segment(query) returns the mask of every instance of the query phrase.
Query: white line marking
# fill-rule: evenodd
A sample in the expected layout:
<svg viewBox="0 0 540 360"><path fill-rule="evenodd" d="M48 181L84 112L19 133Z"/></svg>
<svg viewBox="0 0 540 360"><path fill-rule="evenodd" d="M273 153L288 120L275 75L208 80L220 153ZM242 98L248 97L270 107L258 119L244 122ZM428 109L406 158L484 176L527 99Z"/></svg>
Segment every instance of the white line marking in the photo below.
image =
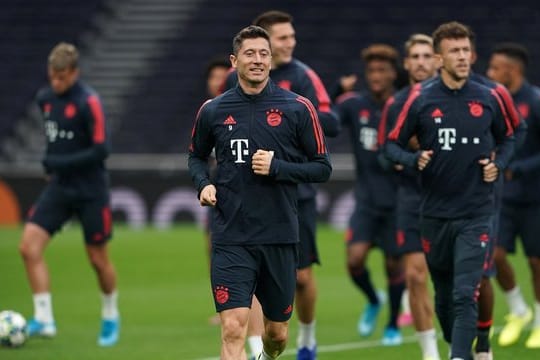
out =
<svg viewBox="0 0 540 360"><path fill-rule="evenodd" d="M318 346L317 353L327 353L340 352L350 350L368 348L372 348L383 347L380 339L378 340L370 340L347 343L328 345L322 345ZM416 336L403 336L403 344L412 343L416 342L417 340ZM288 349L281 354L280 358L289 356L296 355L296 349ZM220 357L207 357L205 358L199 358L194 360L220 360ZM494 334L498 334L502 328L499 326L497 326L493 328L494 330ZM442 335L439 330L437 333L439 340L442 339ZM399 345L394 347L398 349Z"/></svg>
<svg viewBox="0 0 540 360"><path fill-rule="evenodd" d="M317 353L329 353L338 352L357 349L382 347L381 340L371 340L355 342L338 344L328 345L319 345L317 349ZM285 357L292 355L296 355L296 349L288 349L283 352L280 358ZM416 336L404 336L403 339L403 343L409 343L416 342ZM205 358L200 358L195 360L220 360L220 357L207 357Z"/></svg>

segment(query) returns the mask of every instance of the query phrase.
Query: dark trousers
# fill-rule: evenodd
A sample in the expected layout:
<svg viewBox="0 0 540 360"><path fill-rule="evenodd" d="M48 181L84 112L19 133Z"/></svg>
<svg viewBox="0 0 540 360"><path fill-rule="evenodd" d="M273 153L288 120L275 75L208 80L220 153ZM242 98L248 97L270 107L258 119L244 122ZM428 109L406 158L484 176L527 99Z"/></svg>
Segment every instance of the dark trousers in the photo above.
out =
<svg viewBox="0 0 540 360"><path fill-rule="evenodd" d="M463 219L422 218L421 225L422 242L435 291L435 302L436 312L446 341L451 344L451 358L457 357L470 360L472 343L476 334L476 326L478 315L477 301L479 285L487 259L487 252L493 221L490 215Z"/></svg>

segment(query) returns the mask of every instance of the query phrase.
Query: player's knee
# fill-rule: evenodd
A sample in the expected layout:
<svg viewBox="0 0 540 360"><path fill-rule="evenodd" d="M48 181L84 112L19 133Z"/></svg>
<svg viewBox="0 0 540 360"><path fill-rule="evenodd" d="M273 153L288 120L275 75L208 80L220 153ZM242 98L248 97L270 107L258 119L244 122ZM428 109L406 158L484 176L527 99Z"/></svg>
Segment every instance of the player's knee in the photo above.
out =
<svg viewBox="0 0 540 360"><path fill-rule="evenodd" d="M247 326L247 322L244 322L239 319L235 317L227 317L221 319L222 328L223 336L224 341L228 341L231 342L237 340L242 339L245 333L245 330Z"/></svg>
<svg viewBox="0 0 540 360"><path fill-rule="evenodd" d="M288 337L288 327L286 323L273 323L266 326L266 331L267 339L271 341L272 343L277 344L284 347L287 341Z"/></svg>
<svg viewBox="0 0 540 360"><path fill-rule="evenodd" d="M43 254L43 247L41 244L41 234L36 234L30 227L25 227L23 234L22 239L19 245L19 251L22 257L26 260L35 260L40 258Z"/></svg>
<svg viewBox="0 0 540 360"><path fill-rule="evenodd" d="M88 253L88 257L91 265L97 270L101 270L105 269L108 265L109 264L108 259L106 255L103 251L89 251Z"/></svg>
<svg viewBox="0 0 540 360"><path fill-rule="evenodd" d="M311 268L304 268L306 269L301 269L297 271L297 277L296 286L297 290L301 290L306 288L307 287L312 283L313 279L313 274L311 270Z"/></svg>
<svg viewBox="0 0 540 360"><path fill-rule="evenodd" d="M410 267L406 269L405 275L406 277L407 286L412 292L414 289L423 288L427 287L427 271L422 271L424 270L414 267Z"/></svg>
<svg viewBox="0 0 540 360"><path fill-rule="evenodd" d="M30 260L34 258L36 258L36 253L31 245L28 241L24 241L24 238L19 245L19 252L22 257L26 260Z"/></svg>

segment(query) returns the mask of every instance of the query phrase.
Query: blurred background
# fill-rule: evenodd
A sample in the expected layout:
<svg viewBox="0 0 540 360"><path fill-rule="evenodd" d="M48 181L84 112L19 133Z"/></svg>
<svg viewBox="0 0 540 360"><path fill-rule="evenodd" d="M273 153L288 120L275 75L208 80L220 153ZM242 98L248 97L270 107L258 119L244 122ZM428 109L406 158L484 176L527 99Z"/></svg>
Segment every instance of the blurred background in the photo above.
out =
<svg viewBox="0 0 540 360"><path fill-rule="evenodd" d="M490 50L500 41L515 41L527 46L531 56L528 77L533 84L540 84L540 38L540 3L525 1L494 1L347 0L343 1L319 0L304 1L192 0L3 0L0 13L0 193L0 223L19 223L44 184L40 162L45 144L41 120L33 99L38 89L46 84L46 58L51 48L61 40L75 43L81 51L82 79L96 89L102 97L113 142L113 153L108 162L112 179L114 219L136 226L150 224L165 228L178 221L203 222L205 212L199 208L187 172L186 154L193 120L201 103L207 98L205 72L206 63L217 55L229 55L232 37L261 12L272 9L285 10L294 16L298 41L295 56L309 65L318 73L327 87L332 87L341 75L352 73L360 75L359 90L363 86L360 50L373 42L385 42L402 50L402 44L412 32L430 33L442 22L457 20L471 26L476 33L478 58L474 71L484 73ZM328 141L335 169L331 182L322 186L318 200L321 219L341 228L345 224L352 205L351 191L354 171L346 134Z"/></svg>

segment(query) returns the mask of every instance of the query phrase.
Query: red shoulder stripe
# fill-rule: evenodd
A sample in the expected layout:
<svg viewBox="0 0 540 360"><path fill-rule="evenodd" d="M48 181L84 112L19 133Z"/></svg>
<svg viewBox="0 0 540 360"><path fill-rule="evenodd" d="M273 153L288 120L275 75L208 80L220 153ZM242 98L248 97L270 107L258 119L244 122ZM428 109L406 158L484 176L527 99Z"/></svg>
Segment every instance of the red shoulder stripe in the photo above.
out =
<svg viewBox="0 0 540 360"><path fill-rule="evenodd" d="M301 96L296 98L297 101L303 104L307 107L311 117L314 132L314 136L316 140L317 146L317 154L324 154L326 151L326 146L325 146L323 133L319 122L317 113L313 105L309 100Z"/></svg>
<svg viewBox="0 0 540 360"><path fill-rule="evenodd" d="M412 89L402 109L399 114L396 124L393 130L389 134L387 138L394 141L398 138L405 121L408 112L411 106L414 101L420 94L421 87L421 83L417 83Z"/></svg>
<svg viewBox="0 0 540 360"><path fill-rule="evenodd" d="M203 107L213 99L208 99L201 105L197 113L195 121L193 127L192 126L191 139L193 140L195 133L195 129L201 113ZM190 151L193 151L193 141L191 141L189 148Z"/></svg>
<svg viewBox="0 0 540 360"><path fill-rule="evenodd" d="M392 95L386 102L381 115L381 118L378 129L378 135L377 139L378 141L378 145L380 146L384 145L386 137L386 130L388 119L388 112L391 105L395 102L395 99Z"/></svg>
<svg viewBox="0 0 540 360"><path fill-rule="evenodd" d="M336 101L336 104L340 104L351 98L352 98L358 95L356 92L352 91L348 91L344 93L337 97Z"/></svg>
<svg viewBox="0 0 540 360"><path fill-rule="evenodd" d="M499 95L506 109L512 125L514 130L518 127L520 123L520 116L516 109L515 104L510 94L506 88L502 85L498 84L495 90Z"/></svg>
<svg viewBox="0 0 540 360"><path fill-rule="evenodd" d="M514 126L513 128L512 124L502 100L498 93L495 89L491 89L491 93L496 99L503 114L504 120L507 128L506 135L507 136L511 136L513 133Z"/></svg>
<svg viewBox="0 0 540 360"><path fill-rule="evenodd" d="M306 73L310 79L315 89L316 95L318 102L318 110L321 112L330 112L330 104L331 102L327 92L322 82L317 74L311 69L307 69Z"/></svg>
<svg viewBox="0 0 540 360"><path fill-rule="evenodd" d="M93 139L94 143L99 144L104 143L105 139L105 118L104 113L99 99L96 95L92 95L88 97L87 101L94 120L93 133Z"/></svg>

